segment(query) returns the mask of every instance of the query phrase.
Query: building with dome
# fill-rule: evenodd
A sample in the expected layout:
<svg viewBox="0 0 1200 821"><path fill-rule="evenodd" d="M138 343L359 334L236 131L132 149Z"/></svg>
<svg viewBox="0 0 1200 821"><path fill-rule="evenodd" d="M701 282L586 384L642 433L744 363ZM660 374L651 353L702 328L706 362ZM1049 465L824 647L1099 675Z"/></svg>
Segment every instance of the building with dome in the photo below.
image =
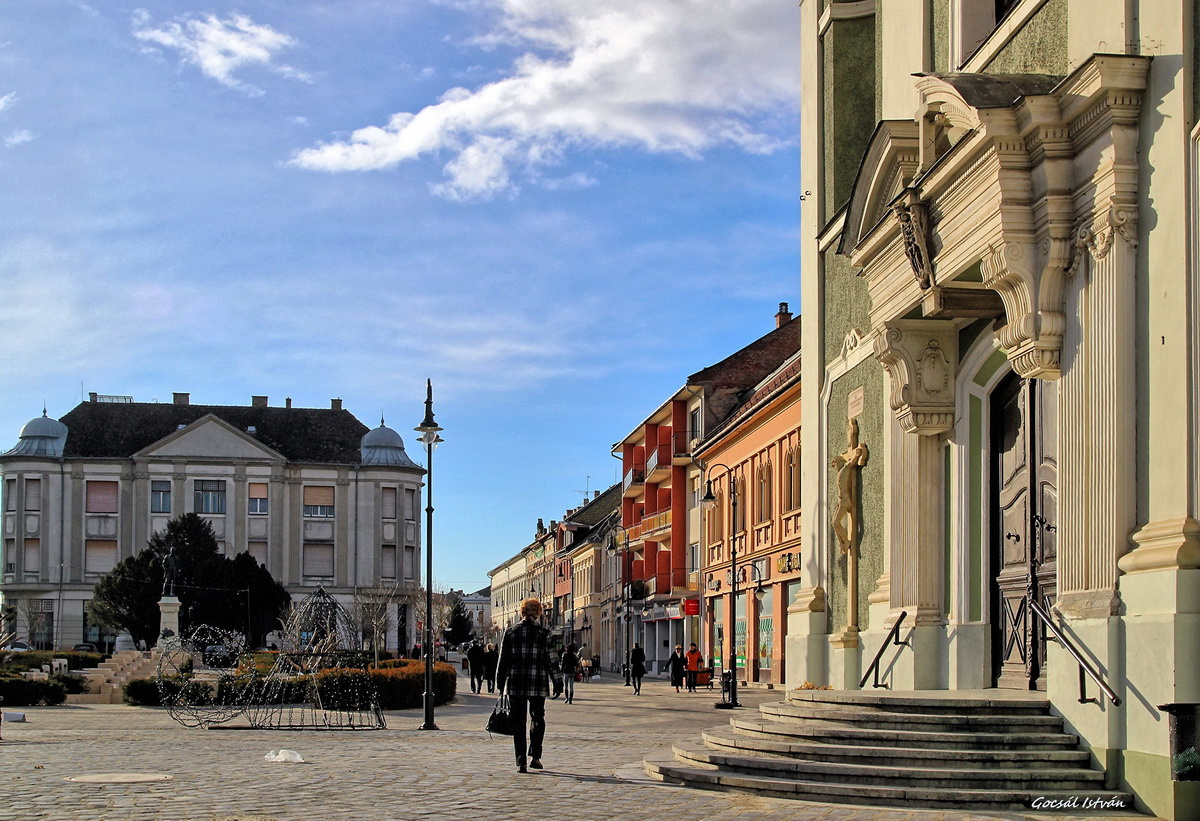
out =
<svg viewBox="0 0 1200 821"><path fill-rule="evenodd" d="M353 610L357 597L391 598L387 648L408 647L415 641L416 619L409 602L419 588L421 492L424 470L407 455L401 435L384 424L370 430L336 400L322 409L270 406L267 396L254 396L249 406L196 405L187 393L175 393L171 403L148 403L94 394L57 421L44 413L23 427L16 445L0 455L3 516L0 597L17 610L18 632L40 647L60 648L105 638L88 618L88 604L96 581L122 559L137 552L173 517L192 511L211 521L223 553L249 552L297 598L320 585Z"/></svg>

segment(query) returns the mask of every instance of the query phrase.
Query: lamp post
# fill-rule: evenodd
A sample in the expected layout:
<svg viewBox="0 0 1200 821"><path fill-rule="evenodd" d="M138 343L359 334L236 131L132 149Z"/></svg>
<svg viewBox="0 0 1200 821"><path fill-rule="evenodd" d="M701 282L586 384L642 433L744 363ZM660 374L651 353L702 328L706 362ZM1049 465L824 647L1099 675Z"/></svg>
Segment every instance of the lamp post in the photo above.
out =
<svg viewBox="0 0 1200 821"><path fill-rule="evenodd" d="M731 575L731 600L732 622L729 639L730 676L728 701L722 701L714 706L724 709L740 707L737 697L736 612L738 587L736 537L738 494L737 480L732 470L726 465L718 463L709 468L723 468L727 474L731 507L731 520L728 534L730 549ZM712 480L706 477L706 489L701 501L707 511L712 511L717 501L712 489Z"/></svg>
<svg viewBox="0 0 1200 821"><path fill-rule="evenodd" d="M427 466L426 521L426 602L424 647L425 665L424 722L418 729L425 730L438 730L434 717L434 694L433 677L434 655L433 622L433 545L432 462L433 452L437 444L444 441L438 434L443 429L437 425L434 419L431 380L427 380L427 394L424 420L414 430L422 435L418 438L426 447Z"/></svg>
<svg viewBox="0 0 1200 821"><path fill-rule="evenodd" d="M618 639L622 640L622 645L618 656L625 681L625 686L632 686L630 678L630 669L628 664L630 619L629 606L629 585L625 578L626 557L629 549L629 537L628 532L622 525L614 525L610 537L608 552L613 555L621 554L621 571L620 576L622 609L621 620L625 626L618 626ZM624 547L619 547L615 530L620 530L624 535Z"/></svg>

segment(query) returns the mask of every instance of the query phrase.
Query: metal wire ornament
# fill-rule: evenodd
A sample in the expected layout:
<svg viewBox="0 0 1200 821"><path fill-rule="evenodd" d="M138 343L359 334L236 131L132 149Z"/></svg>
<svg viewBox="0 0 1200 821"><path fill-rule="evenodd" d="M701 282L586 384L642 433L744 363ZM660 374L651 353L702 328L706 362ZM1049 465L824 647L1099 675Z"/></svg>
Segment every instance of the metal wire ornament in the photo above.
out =
<svg viewBox="0 0 1200 821"><path fill-rule="evenodd" d="M266 679L257 687L256 697L245 706L245 713L252 727L264 729L381 729L386 727L376 688L368 670L371 653L354 647L360 643L353 622L345 608L319 587L294 609L283 628L283 647Z"/></svg>
<svg viewBox="0 0 1200 821"><path fill-rule="evenodd" d="M255 678L252 659L246 654L245 639L241 634L201 624L186 634L168 639L160 657L157 672L157 685L161 703L174 720L187 727L207 727L227 723L243 713L247 702L254 696Z"/></svg>

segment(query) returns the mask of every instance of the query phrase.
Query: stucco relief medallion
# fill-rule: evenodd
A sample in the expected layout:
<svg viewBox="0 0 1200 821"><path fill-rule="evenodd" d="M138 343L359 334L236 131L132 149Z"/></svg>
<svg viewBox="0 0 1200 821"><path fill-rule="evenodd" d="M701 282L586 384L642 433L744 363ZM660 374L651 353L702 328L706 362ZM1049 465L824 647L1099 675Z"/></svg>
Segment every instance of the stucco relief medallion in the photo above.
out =
<svg viewBox="0 0 1200 821"><path fill-rule="evenodd" d="M950 364L936 339L930 339L918 362L916 377L921 390L928 394L941 394L949 385Z"/></svg>

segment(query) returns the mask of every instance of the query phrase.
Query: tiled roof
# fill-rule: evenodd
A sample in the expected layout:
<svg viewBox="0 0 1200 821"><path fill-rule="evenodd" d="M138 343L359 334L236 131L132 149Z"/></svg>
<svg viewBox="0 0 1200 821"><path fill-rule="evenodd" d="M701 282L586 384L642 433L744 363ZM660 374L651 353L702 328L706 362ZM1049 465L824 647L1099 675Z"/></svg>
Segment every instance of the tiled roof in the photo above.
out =
<svg viewBox="0 0 1200 821"><path fill-rule="evenodd" d="M346 410L240 406L215 406L192 404L83 402L60 419L69 428L64 454L68 458L126 458L208 414L213 414L241 431L254 426L256 440L294 462L337 464L357 464L360 459L360 440L369 429Z"/></svg>

